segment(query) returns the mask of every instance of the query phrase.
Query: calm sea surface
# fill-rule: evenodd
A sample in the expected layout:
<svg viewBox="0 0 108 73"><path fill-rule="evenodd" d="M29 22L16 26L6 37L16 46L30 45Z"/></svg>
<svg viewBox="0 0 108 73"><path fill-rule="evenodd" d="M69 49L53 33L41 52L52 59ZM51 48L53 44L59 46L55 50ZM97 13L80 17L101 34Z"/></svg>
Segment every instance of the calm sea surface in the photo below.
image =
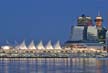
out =
<svg viewBox="0 0 108 73"><path fill-rule="evenodd" d="M45 58L47 59L43 58L29 59L10 59L4 58L6 59L0 59L0 73L108 73L108 59L106 60L100 60L93 58Z"/></svg>

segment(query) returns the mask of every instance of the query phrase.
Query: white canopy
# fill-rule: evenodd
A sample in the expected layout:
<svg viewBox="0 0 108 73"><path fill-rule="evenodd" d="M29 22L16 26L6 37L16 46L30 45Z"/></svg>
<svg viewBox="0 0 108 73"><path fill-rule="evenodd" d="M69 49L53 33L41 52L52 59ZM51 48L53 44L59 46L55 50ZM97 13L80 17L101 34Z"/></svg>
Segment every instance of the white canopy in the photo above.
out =
<svg viewBox="0 0 108 73"><path fill-rule="evenodd" d="M43 45L43 42L41 40L37 46L37 49L45 49Z"/></svg>
<svg viewBox="0 0 108 73"><path fill-rule="evenodd" d="M54 49L62 49L59 41L58 40L54 46Z"/></svg>
<svg viewBox="0 0 108 73"><path fill-rule="evenodd" d="M6 45L5 46L1 46L2 49L7 50L13 47Z"/></svg>
<svg viewBox="0 0 108 73"><path fill-rule="evenodd" d="M33 39L28 47L28 49L36 49L35 45Z"/></svg>
<svg viewBox="0 0 108 73"><path fill-rule="evenodd" d="M51 40L47 43L46 48L47 49L53 49L53 47L51 43Z"/></svg>
<svg viewBox="0 0 108 73"><path fill-rule="evenodd" d="M19 45L19 49L27 49L27 47L25 43L25 41L24 41Z"/></svg>
<svg viewBox="0 0 108 73"><path fill-rule="evenodd" d="M15 41L14 41L16 46L13 48L18 49L20 49L20 45L22 45L17 43L19 42Z"/></svg>
<svg viewBox="0 0 108 73"><path fill-rule="evenodd" d="M20 49L20 45L16 45L15 48L16 49Z"/></svg>

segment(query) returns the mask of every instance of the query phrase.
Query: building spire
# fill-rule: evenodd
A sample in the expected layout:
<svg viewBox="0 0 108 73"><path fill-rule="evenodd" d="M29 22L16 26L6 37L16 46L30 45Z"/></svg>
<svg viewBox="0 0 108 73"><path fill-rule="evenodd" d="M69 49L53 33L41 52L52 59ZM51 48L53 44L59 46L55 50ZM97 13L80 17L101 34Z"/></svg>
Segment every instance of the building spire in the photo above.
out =
<svg viewBox="0 0 108 73"><path fill-rule="evenodd" d="M98 11L98 16L96 16L95 23L96 21L96 25L98 28L102 28L102 25L103 19L101 15L100 11Z"/></svg>
<svg viewBox="0 0 108 73"><path fill-rule="evenodd" d="M99 10L98 12L98 16L101 16L101 14Z"/></svg>
<svg viewBox="0 0 108 73"><path fill-rule="evenodd" d="M102 20L103 22L103 19L101 15L100 11L98 11L98 17L97 15L95 20Z"/></svg>

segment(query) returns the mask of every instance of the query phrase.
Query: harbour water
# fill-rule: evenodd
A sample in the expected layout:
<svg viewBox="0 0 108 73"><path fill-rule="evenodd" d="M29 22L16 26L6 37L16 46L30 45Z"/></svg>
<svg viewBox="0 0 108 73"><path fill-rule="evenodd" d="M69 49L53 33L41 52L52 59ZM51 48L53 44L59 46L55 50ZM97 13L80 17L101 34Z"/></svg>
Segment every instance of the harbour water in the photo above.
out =
<svg viewBox="0 0 108 73"><path fill-rule="evenodd" d="M0 61L0 73L108 73L108 59L103 59L105 60L93 58L19 58L21 59L17 58L16 59L14 58L1 58Z"/></svg>

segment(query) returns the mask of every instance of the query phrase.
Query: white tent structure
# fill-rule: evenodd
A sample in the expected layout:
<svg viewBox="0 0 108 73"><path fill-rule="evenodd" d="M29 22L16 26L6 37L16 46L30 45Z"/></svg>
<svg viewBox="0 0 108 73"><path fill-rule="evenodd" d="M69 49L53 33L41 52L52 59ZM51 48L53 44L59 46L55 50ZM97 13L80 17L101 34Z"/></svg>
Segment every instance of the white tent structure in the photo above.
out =
<svg viewBox="0 0 108 73"><path fill-rule="evenodd" d="M5 46L1 46L2 49L7 50L11 49L13 47L6 45Z"/></svg>
<svg viewBox="0 0 108 73"><path fill-rule="evenodd" d="M44 45L43 47L43 42L41 40L37 46L36 45L37 49L42 50L40 49L45 49Z"/></svg>
<svg viewBox="0 0 108 73"><path fill-rule="evenodd" d="M6 41L6 45L1 46L1 49L8 50L14 47L10 46L10 43L7 39Z"/></svg>
<svg viewBox="0 0 108 73"><path fill-rule="evenodd" d="M27 47L25 43L25 41L24 41L19 45L19 49L27 49Z"/></svg>
<svg viewBox="0 0 108 73"><path fill-rule="evenodd" d="M17 41L13 41L15 42L15 44L14 48L16 49L20 49L20 43L19 45Z"/></svg>
<svg viewBox="0 0 108 73"><path fill-rule="evenodd" d="M48 49L54 49L51 43L51 39L46 45L45 48Z"/></svg>
<svg viewBox="0 0 108 73"><path fill-rule="evenodd" d="M60 44L60 40L59 42L58 40L54 46L54 49L62 49Z"/></svg>
<svg viewBox="0 0 108 73"><path fill-rule="evenodd" d="M33 40L32 40L28 47L28 49L36 49L35 45Z"/></svg>
<svg viewBox="0 0 108 73"><path fill-rule="evenodd" d="M20 49L20 45L16 45L15 48L16 49Z"/></svg>

